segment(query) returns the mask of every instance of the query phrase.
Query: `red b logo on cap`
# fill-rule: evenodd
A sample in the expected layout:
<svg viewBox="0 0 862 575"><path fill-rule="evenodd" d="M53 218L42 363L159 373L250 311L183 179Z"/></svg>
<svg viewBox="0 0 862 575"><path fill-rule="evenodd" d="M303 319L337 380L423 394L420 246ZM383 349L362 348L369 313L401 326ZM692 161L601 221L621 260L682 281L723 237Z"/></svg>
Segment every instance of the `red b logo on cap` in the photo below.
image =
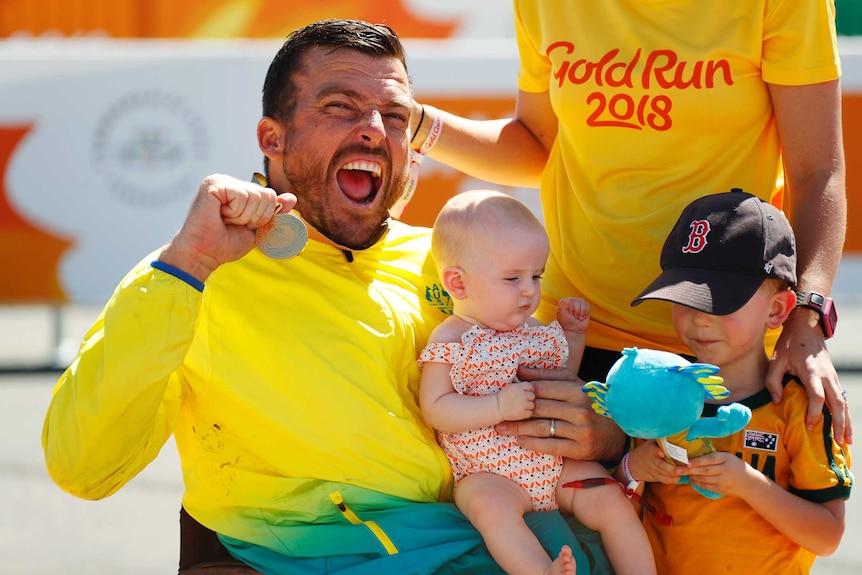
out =
<svg viewBox="0 0 862 575"><path fill-rule="evenodd" d="M682 249L682 253L698 253L704 249L708 242L707 240L707 236L710 231L710 225L708 220L696 220L690 223L691 232L688 237L688 243Z"/></svg>

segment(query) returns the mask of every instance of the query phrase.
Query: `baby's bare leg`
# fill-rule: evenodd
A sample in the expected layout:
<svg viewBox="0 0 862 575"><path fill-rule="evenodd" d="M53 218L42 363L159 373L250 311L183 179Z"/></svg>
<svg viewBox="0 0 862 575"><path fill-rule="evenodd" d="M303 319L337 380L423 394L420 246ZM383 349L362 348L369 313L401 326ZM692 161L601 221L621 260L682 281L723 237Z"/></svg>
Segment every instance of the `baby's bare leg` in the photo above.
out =
<svg viewBox="0 0 862 575"><path fill-rule="evenodd" d="M569 549L565 558L563 550L560 557L552 561L522 517L534 508L527 492L515 482L501 476L489 473L477 473L460 480L454 491L454 502L481 534L492 556L504 571L510 575L542 575L546 573L556 575L574 575L574 560ZM561 571L563 565L569 566Z"/></svg>
<svg viewBox="0 0 862 575"><path fill-rule="evenodd" d="M585 526L599 532L611 563L617 575L647 575L656 573L654 556L647 536L633 504L625 495L620 486L616 483L590 488L563 488L564 484L574 480L608 477L607 471L598 463L565 459L561 478L557 486L556 495L561 511L572 513Z"/></svg>

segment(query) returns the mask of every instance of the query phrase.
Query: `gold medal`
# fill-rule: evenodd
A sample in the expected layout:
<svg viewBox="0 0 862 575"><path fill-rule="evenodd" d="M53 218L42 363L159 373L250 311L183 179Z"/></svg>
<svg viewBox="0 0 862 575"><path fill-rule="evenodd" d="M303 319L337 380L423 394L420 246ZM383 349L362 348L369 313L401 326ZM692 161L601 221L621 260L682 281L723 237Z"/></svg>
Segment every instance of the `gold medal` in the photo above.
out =
<svg viewBox="0 0 862 575"><path fill-rule="evenodd" d="M268 222L256 230L256 246L267 256L274 259L288 259L296 256L301 253L308 241L308 231L304 222L295 215L288 213L278 213Z"/></svg>
<svg viewBox="0 0 862 575"><path fill-rule="evenodd" d="M273 259L290 259L300 254L308 242L308 229L305 223L298 217L290 213L279 213L282 206L279 204L271 220L256 230L256 245L261 252ZM267 182L265 177L259 173L255 173L252 180L262 186L266 186Z"/></svg>

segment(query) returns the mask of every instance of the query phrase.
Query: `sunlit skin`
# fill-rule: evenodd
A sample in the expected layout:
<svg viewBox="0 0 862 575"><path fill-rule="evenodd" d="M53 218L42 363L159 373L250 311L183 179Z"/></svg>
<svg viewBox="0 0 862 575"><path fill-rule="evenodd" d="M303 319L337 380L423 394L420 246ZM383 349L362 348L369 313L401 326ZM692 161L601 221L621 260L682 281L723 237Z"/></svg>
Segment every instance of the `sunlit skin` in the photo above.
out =
<svg viewBox="0 0 862 575"><path fill-rule="evenodd" d="M733 381L731 400L747 397L754 391L761 389L769 361L762 344L767 327L775 328L781 325L776 322L777 317L774 308L782 303L776 301L776 286L765 281L751 299L741 308L732 314L720 316L707 314L689 307L674 303L671 312L673 325L682 342L690 349L698 361L720 366L722 378Z"/></svg>
<svg viewBox="0 0 862 575"><path fill-rule="evenodd" d="M350 49L313 48L304 54L305 67L296 74L295 108L282 120L265 116L259 121L257 132L260 149L268 157L269 187L219 174L209 176L202 183L184 225L158 258L204 282L217 266L240 258L254 247L254 230L270 220L279 203L285 211L295 207L308 222L335 243L352 250L371 246L384 232L390 206L397 200L407 176L411 94L409 80L402 63L394 58L373 58Z"/></svg>
<svg viewBox="0 0 862 575"><path fill-rule="evenodd" d="M484 245L473 251L476 255L466 259L456 272L444 270L444 275L457 273L460 281L470 297L455 301L455 315L469 323L500 331L507 331L524 325L537 309L541 299L540 283L549 251L549 246L545 234L539 231L514 228L502 233L491 233L481 241ZM505 250L493 249L494 245L503 244L507 245ZM493 259L481 254L494 253Z"/></svg>
<svg viewBox="0 0 862 575"><path fill-rule="evenodd" d="M311 49L303 56L304 66L295 76L295 107L283 122L266 117L261 120L258 131L266 145L261 147L270 160L270 180L273 188L294 193L298 197L296 208L311 225L339 245L353 249L362 249L374 243L383 232L382 224L389 218L388 209L398 198L406 180L408 163L408 132L411 110L410 84L406 71L399 60L391 58L375 58L350 49L333 50L321 47Z"/></svg>

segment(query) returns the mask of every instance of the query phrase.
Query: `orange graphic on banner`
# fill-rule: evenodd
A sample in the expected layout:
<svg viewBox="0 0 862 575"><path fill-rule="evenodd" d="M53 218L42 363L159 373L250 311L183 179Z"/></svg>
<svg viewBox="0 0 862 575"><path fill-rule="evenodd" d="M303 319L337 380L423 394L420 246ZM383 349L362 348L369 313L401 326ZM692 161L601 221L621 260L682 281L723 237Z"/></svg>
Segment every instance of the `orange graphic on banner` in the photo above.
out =
<svg viewBox="0 0 862 575"><path fill-rule="evenodd" d="M15 148L33 126L29 125L0 127L0 175L4 176L0 181L0 269L4 270L3 277L0 281L0 302L58 302L67 300L56 276L61 254L70 246L71 242L45 232L25 220L13 210L5 185L7 166Z"/></svg>
<svg viewBox="0 0 862 575"><path fill-rule="evenodd" d="M862 132L859 128L862 124L862 94L856 93L849 94L845 93L842 100L844 135L844 145L847 174L846 178L848 225L844 249L845 253L852 252L856 254L862 253L862 195L862 149Z"/></svg>
<svg viewBox="0 0 862 575"><path fill-rule="evenodd" d="M401 37L445 38L454 30L454 23L438 23L420 19L409 12L400 1L381 2L377 0L327 0L312 2L285 2L281 0L210 0L197 2L193 10L180 10L174 0L152 0L148 3L157 31L156 36L194 38L283 38L292 31L314 21L330 18L351 18L390 25Z"/></svg>
<svg viewBox="0 0 862 575"><path fill-rule="evenodd" d="M282 0L198 0L194 2L179 2L173 0L59 0L4 0L0 5L0 35L51 36L106 36L116 38L266 38L283 39L288 33L313 21L330 18L351 18L388 24L402 37L443 38L451 36L458 24L457 20L441 21L424 19L410 12L401 0L382 2L378 0L317 0L310 2L286 2Z"/></svg>

